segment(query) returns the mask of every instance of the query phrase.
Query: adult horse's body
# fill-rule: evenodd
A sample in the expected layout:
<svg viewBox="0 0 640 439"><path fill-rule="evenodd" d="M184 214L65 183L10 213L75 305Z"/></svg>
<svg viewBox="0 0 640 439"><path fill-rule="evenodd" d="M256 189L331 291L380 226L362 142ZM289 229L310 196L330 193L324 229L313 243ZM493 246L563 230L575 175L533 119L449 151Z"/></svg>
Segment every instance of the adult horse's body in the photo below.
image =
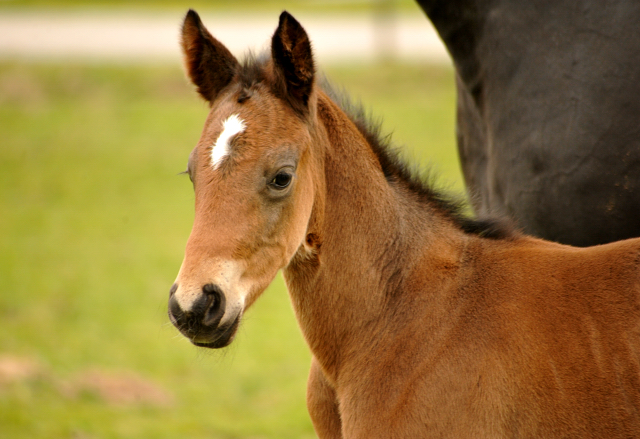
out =
<svg viewBox="0 0 640 439"><path fill-rule="evenodd" d="M417 0L440 34L454 61L458 94L458 148L467 187L474 196L474 209L480 214L511 215L527 233L567 244L585 246L640 236L640 61L640 2L633 0L536 0L524 2L517 0Z"/></svg>
<svg viewBox="0 0 640 439"><path fill-rule="evenodd" d="M215 349L231 343L242 315L282 268L297 318L313 355L308 391L309 411L319 438L447 438L544 437L640 438L640 285L638 281L640 239L581 250L520 235L493 222L465 220L450 203L410 174L355 117L351 117L316 84L310 43L304 29L285 12L272 39L271 57L242 64L205 29L196 13L190 11L184 22L182 42L189 76L212 107L200 141L190 156L188 171L195 188L196 216L184 260L169 299L169 318L194 344Z"/></svg>

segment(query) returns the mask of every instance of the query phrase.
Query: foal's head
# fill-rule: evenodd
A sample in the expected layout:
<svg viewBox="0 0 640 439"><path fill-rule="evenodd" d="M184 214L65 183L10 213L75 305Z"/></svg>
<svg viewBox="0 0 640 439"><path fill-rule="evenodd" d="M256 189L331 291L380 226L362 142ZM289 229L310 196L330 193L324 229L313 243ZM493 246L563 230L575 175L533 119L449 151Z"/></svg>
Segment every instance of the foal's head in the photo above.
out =
<svg viewBox="0 0 640 439"><path fill-rule="evenodd" d="M303 251L314 199L317 158L311 147L315 113L314 68L309 40L304 30L295 19L286 12L281 15L279 25L272 39L271 58L259 62L254 60L241 65L225 46L210 35L195 12L189 10L182 29L182 43L188 75L211 108L201 138L189 158L188 172L195 189L195 221L186 248L185 258L171 292L169 314L173 323L196 345L215 348L226 346L232 341L243 312L271 282L279 270L287 265L298 251Z"/></svg>

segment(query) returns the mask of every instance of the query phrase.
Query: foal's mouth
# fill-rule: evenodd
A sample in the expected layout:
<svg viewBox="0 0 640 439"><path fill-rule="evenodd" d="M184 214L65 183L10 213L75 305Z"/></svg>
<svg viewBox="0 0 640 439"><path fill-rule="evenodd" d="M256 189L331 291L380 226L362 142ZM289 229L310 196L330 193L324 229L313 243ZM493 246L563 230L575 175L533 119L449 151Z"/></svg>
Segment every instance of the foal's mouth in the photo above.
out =
<svg viewBox="0 0 640 439"><path fill-rule="evenodd" d="M197 336L190 339L191 343L199 347L214 349L222 348L228 346L233 340L237 331L241 317L240 313L230 324L222 325L212 332L204 334L198 334Z"/></svg>

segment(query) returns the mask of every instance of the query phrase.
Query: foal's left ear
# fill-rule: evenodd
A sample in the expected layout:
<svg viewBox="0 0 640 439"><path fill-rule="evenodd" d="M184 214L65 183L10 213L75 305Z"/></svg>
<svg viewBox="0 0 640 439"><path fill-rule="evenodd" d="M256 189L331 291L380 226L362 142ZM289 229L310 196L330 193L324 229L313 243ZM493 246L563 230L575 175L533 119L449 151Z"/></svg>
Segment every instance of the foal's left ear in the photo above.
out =
<svg viewBox="0 0 640 439"><path fill-rule="evenodd" d="M308 106L313 87L315 69L310 42L307 34L298 21L285 10L280 16L279 25L272 38L272 57L280 91L285 99L291 104L294 109L304 115L308 113Z"/></svg>

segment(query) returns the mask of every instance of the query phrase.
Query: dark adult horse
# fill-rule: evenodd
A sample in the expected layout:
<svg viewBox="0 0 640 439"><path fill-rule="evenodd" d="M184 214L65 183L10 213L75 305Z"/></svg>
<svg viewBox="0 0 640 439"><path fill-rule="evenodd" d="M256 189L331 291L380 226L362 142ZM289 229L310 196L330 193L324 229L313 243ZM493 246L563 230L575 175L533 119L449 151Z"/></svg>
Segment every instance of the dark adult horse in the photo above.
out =
<svg viewBox="0 0 640 439"><path fill-rule="evenodd" d="M418 0L448 48L455 64L458 95L458 146L467 187L474 196L473 206L478 214L505 214L514 218L526 233L572 245L584 246L603 243L640 235L640 63L640 2L633 0L537 0L524 2L516 0Z"/></svg>

